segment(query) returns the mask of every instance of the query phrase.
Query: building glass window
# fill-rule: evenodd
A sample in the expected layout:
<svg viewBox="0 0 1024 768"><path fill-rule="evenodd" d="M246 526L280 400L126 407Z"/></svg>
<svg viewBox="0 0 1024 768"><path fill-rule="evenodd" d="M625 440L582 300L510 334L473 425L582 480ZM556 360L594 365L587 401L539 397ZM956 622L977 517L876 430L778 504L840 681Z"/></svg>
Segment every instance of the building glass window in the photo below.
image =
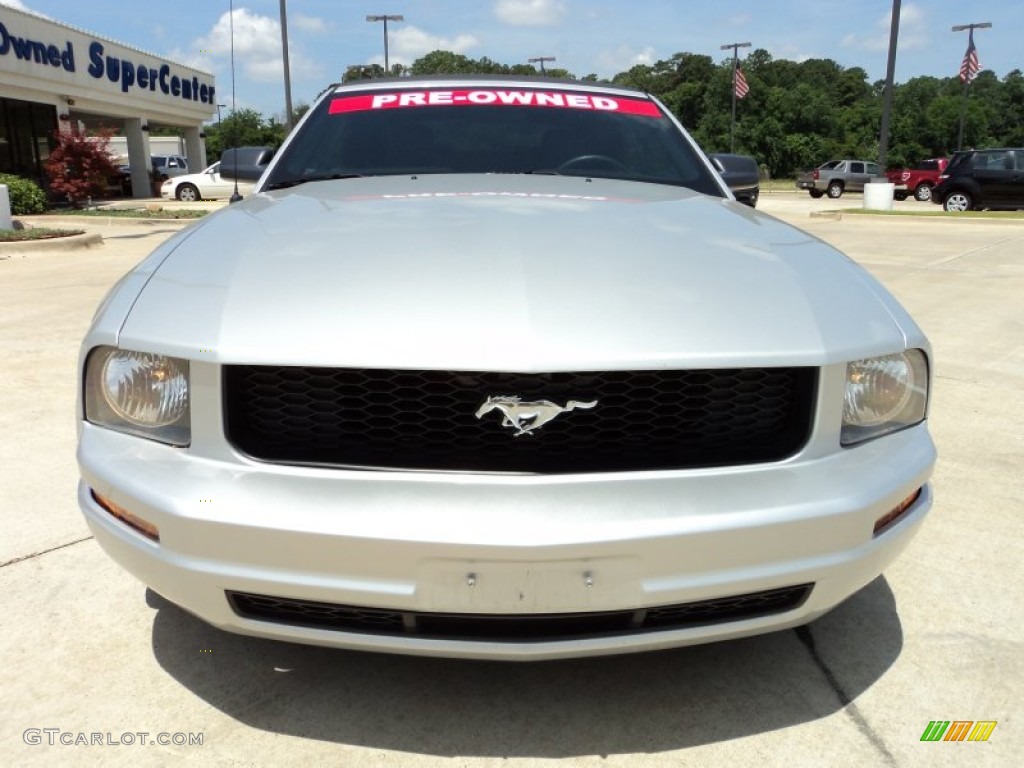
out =
<svg viewBox="0 0 1024 768"><path fill-rule="evenodd" d="M43 164L49 156L52 145L52 136L57 126L54 106L11 99L0 99L0 172L16 174L42 182L44 178Z"/></svg>

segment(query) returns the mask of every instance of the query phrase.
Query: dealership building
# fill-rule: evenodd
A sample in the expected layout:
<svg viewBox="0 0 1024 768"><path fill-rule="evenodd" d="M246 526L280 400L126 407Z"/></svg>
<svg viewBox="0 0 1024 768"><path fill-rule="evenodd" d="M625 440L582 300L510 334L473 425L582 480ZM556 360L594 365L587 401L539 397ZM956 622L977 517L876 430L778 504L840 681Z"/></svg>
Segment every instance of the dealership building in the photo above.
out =
<svg viewBox="0 0 1024 768"><path fill-rule="evenodd" d="M190 169L197 172L206 166L203 126L217 111L217 98L213 75L30 13L0 4L0 173L11 173L40 180L44 177L43 163L47 160L55 131L108 129L125 138L134 197L150 197L150 128L172 128L182 138Z"/></svg>

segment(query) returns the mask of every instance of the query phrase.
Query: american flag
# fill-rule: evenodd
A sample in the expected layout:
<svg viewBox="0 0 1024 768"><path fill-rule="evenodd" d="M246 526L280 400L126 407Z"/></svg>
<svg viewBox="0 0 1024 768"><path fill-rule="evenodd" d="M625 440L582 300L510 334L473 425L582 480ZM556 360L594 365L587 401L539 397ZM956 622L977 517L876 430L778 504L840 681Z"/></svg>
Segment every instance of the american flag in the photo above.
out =
<svg viewBox="0 0 1024 768"><path fill-rule="evenodd" d="M737 66L734 77L734 91L737 98L741 99L747 95L749 91L749 87L741 68Z"/></svg>
<svg viewBox="0 0 1024 768"><path fill-rule="evenodd" d="M969 34L969 43L959 70L959 77L962 82L969 83L976 77L980 69L980 65L976 48L973 41L973 29Z"/></svg>

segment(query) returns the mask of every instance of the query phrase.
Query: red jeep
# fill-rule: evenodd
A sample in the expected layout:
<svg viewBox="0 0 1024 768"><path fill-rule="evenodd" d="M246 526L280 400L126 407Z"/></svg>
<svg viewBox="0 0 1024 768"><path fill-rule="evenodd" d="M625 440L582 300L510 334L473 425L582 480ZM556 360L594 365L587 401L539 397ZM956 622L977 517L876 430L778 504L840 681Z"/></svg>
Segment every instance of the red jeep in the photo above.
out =
<svg viewBox="0 0 1024 768"><path fill-rule="evenodd" d="M938 183L939 177L944 171L948 163L947 158L936 158L921 161L913 169L906 169L890 170L886 172L887 179L896 185L894 196L896 200L904 200L912 194L917 201L930 201L932 188Z"/></svg>

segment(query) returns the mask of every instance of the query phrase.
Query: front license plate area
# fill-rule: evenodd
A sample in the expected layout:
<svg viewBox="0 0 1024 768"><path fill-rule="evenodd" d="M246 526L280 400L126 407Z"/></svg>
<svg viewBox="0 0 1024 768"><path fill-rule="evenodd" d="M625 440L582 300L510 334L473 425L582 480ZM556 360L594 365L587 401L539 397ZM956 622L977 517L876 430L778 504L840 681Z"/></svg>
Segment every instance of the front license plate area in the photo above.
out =
<svg viewBox="0 0 1024 768"><path fill-rule="evenodd" d="M599 559L533 562L431 560L422 565L417 582L417 602L420 610L429 611L501 614L526 614L556 612L572 613L615 609L640 604L642 596L635 558L599 558Z"/></svg>

